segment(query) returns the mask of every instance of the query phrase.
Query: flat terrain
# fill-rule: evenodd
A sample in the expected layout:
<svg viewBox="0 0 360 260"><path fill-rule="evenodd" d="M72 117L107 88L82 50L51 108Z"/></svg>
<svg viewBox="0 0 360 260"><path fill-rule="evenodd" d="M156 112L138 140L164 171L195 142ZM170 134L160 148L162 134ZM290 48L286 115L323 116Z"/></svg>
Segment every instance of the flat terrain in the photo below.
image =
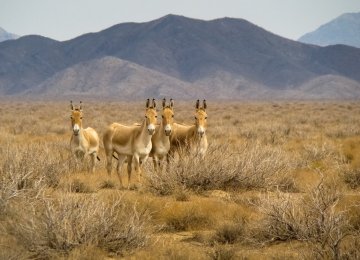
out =
<svg viewBox="0 0 360 260"><path fill-rule="evenodd" d="M167 169L161 172L153 172L151 157L144 166L141 184L133 173L130 190L122 188L114 170L111 176L106 174L104 150L101 143L100 160L93 175L87 172L88 160L80 162L72 158L69 150L70 132L70 102L0 101L0 259L106 259L110 258L141 259L355 259L360 257L360 189L360 102L344 102L214 102L208 100L208 120L207 137L210 144L207 155L203 161L185 153L176 156ZM143 120L145 102L102 102L84 101L84 127L92 126L101 137L107 125L113 122L128 124L139 123ZM175 122L193 124L194 103L175 100ZM126 184L125 165L121 177Z"/></svg>

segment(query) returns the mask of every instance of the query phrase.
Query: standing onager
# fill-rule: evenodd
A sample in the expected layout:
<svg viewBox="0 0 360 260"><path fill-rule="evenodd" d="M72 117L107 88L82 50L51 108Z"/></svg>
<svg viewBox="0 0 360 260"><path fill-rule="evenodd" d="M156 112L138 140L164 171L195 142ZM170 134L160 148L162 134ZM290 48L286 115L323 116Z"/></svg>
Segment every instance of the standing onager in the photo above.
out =
<svg viewBox="0 0 360 260"><path fill-rule="evenodd" d="M157 170L160 165L161 161L165 158L168 153L170 149L170 136L172 129L174 114L173 106L174 104L173 99L170 99L170 104L166 107L166 100L164 97L162 104L163 108L162 115L162 120L159 126L156 126L155 134L152 137L152 149L150 153L150 157L153 157L154 169Z"/></svg>
<svg viewBox="0 0 360 260"><path fill-rule="evenodd" d="M208 147L207 137L205 132L206 128L207 115L206 110L207 107L206 100L203 100L203 105L201 108L199 100L197 100L196 103L195 121L195 125L187 125L174 123L172 133L170 137L171 146L167 158L169 164L169 158L172 157L175 151L184 150L190 151L192 154L199 155L203 159Z"/></svg>
<svg viewBox="0 0 360 260"><path fill-rule="evenodd" d="M141 125L132 125L128 126L115 123L111 124L104 133L103 140L107 161L107 171L110 177L112 168L112 160L114 152L118 154L117 174L122 187L122 181L120 173L121 167L125 159L127 158L128 186L130 186L131 174L132 166L131 168L132 161L134 158L135 167L140 183L140 174L141 176L140 164L146 161L152 148L151 138L155 131L155 127L157 119L156 104L154 98L152 101L152 105L150 108L150 101L148 98L146 104L145 118Z"/></svg>
<svg viewBox="0 0 360 260"><path fill-rule="evenodd" d="M99 138L97 133L94 129L90 127L83 129L82 124L83 113L82 110L82 103L80 100L80 105L78 108L74 108L72 101L70 101L71 109L72 110L71 117L72 128L73 134L70 141L70 148L72 152L79 159L83 159L86 155L90 155L91 159L91 172L94 173L95 169L95 163L96 159L100 160L98 156L99 146Z"/></svg>

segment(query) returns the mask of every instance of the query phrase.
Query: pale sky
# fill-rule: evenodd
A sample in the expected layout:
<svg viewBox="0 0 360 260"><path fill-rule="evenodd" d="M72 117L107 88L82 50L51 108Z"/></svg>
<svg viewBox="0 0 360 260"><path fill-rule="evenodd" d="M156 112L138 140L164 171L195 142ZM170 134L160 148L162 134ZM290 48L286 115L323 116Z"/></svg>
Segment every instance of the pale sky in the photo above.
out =
<svg viewBox="0 0 360 260"><path fill-rule="evenodd" d="M73 38L85 33L103 30L115 24L126 22L145 22L156 19L171 13L188 17L208 20L225 17L242 18L278 35L295 40L304 34L313 30L344 13L353 12L360 12L360 0L141 0L17 0L0 0L0 27L9 32L21 35L36 34L63 41Z"/></svg>

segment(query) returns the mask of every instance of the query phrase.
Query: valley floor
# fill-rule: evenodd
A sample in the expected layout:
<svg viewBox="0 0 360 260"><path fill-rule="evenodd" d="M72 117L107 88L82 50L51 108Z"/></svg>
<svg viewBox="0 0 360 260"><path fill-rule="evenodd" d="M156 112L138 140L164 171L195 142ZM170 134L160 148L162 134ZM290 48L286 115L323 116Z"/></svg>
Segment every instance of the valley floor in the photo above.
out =
<svg viewBox="0 0 360 260"><path fill-rule="evenodd" d="M141 181L133 173L129 190L121 187L115 173L108 177L105 168L105 158L102 143L95 175L87 172L88 160L80 164L70 156L69 145L70 135L70 107L67 102L1 101L0 130L0 259L121 259L360 259L360 104L356 102L233 102L208 102L208 122L207 135L210 145L204 161L185 154L175 157L166 171L154 172L151 159L145 164ZM131 124L142 121L145 104L138 102L84 102L84 127L91 126L102 135L107 125L113 122ZM193 123L194 103L175 101L175 122ZM127 183L125 165L122 174L123 182Z"/></svg>

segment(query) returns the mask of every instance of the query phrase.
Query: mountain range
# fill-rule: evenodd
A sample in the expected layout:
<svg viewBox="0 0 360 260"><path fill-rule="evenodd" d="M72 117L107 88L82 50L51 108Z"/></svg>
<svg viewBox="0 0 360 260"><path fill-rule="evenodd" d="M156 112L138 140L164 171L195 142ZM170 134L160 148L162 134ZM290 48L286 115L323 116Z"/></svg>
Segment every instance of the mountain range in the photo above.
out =
<svg viewBox="0 0 360 260"><path fill-rule="evenodd" d="M99 32L86 34L68 41L61 42L35 35L25 36L13 41L0 42L0 95L57 97L80 96L96 98L136 99L152 96L187 99L200 97L229 99L250 98L258 99L269 98L360 98L360 49L343 45L323 47L305 44L277 36L243 19L225 18L208 21L193 19L175 15L169 15L146 23L125 23L116 25Z"/></svg>
<svg viewBox="0 0 360 260"><path fill-rule="evenodd" d="M2 28L0 26L0 42L7 41L5 40L10 40L19 38L19 36L15 34L10 33L6 31Z"/></svg>
<svg viewBox="0 0 360 260"><path fill-rule="evenodd" d="M300 43L301 42L323 46L333 45L338 44L343 44L355 47L360 48L360 12L356 13L345 13L340 16L321 26L314 31L306 34L299 38Z"/></svg>

